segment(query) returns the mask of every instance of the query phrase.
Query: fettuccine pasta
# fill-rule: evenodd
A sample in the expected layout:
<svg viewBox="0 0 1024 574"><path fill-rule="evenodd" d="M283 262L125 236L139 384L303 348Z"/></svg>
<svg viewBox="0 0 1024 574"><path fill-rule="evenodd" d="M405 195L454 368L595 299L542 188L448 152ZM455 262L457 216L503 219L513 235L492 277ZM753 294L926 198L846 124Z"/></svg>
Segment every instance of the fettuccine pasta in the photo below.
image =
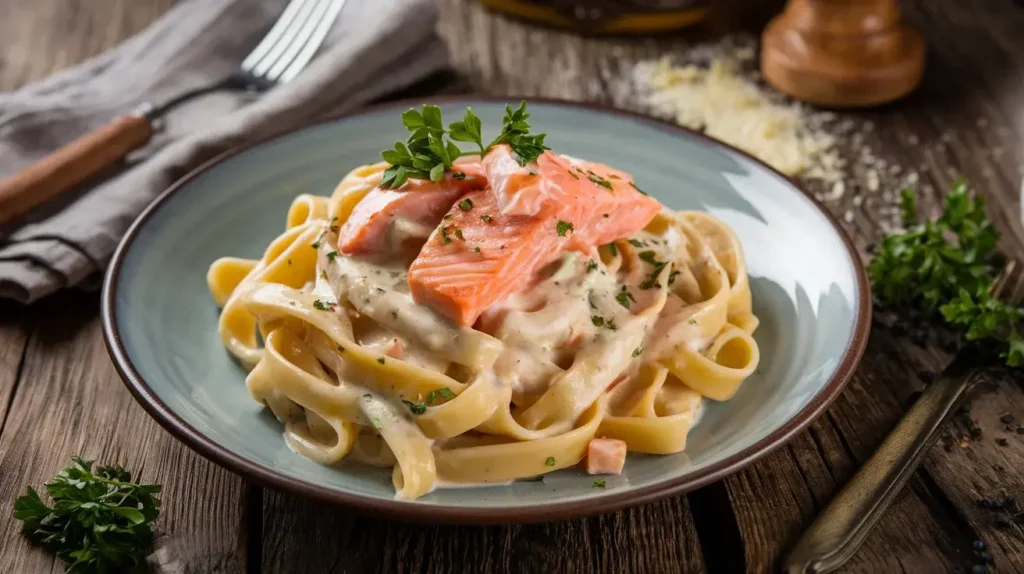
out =
<svg viewBox="0 0 1024 574"><path fill-rule="evenodd" d="M526 164L502 162L500 145L484 155L460 158L440 181L412 180L390 190L383 183L389 163L367 164L348 173L330 197L299 195L287 213L285 228L256 261L224 256L208 269L209 290L221 310L218 329L225 348L250 370L245 383L254 400L264 403L282 424L286 442L296 453L327 466L346 460L392 468L397 497L413 500L443 485L508 482L575 466L585 461L590 472L616 472L616 445L630 452L668 454L684 451L689 430L699 421L704 399L728 401L757 366L759 359L747 272L739 242L729 227L706 213L670 211L640 192L626 173L548 152ZM614 203L607 213L572 211L543 197L568 188ZM634 229L605 243L609 222ZM652 207L632 221L624 214Z"/></svg>

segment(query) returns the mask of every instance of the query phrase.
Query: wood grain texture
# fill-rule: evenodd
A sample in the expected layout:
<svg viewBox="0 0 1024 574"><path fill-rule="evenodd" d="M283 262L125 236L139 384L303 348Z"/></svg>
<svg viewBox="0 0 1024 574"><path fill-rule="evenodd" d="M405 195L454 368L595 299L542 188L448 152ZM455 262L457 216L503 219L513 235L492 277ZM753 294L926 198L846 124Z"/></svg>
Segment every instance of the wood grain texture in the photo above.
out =
<svg viewBox="0 0 1024 574"><path fill-rule="evenodd" d="M0 547L0 571L26 573L46 571L54 561L51 555L29 545L19 534L19 523L9 519L15 498L24 493L25 485L41 485L77 455L132 469L141 480L164 484L161 517L158 524L161 549L154 558L164 565L163 571L187 573L238 572L244 570L243 487L241 479L202 459L165 433L134 401L112 367L102 340L95 299L85 294L71 294L51 299L34 309L35 319L18 387L0 438L0 514Z"/></svg>
<svg viewBox="0 0 1024 574"><path fill-rule="evenodd" d="M121 463L166 486L160 559L168 572L713 572L769 572L814 516L882 440L924 384L918 373L938 370L950 356L936 341L918 341L897 329L875 328L864 362L849 387L826 414L786 446L738 474L689 495L606 516L550 524L479 528L407 524L365 516L252 486L188 451L148 418L119 383L102 346L94 296L65 294L27 310L0 307L0 516L9 515L13 498L28 484L41 484L76 453ZM846 158L874 156L886 162L853 162L845 195L827 204L861 249L879 241L893 203L892 193L915 172L924 214L935 215L953 176L964 175L987 197L990 216L1004 233L1003 250L1024 257L1017 191L1024 169L1024 73L1024 11L1009 0L976 3L904 1L905 19L924 33L930 52L922 86L905 100L877 110L839 115L858 127L843 143ZM970 546L983 539L999 572L1024 572L1021 509L1003 502L1004 509L983 508L978 501L1024 496L1024 480L1013 471L1024 469L1024 436L1012 425L1024 424L1024 396L1018 375L977 394L845 571L925 573L968 570L980 560ZM441 0L441 32L449 42L461 89L514 96L544 95L644 109L629 78L636 61L681 54L714 31L760 27L782 2L728 3L736 8L702 31L651 38L585 38L493 15L469 0ZM0 89L11 89L92 55L134 33L173 4L173 0L7 0L0 3ZM21 574L62 570L50 557L26 544L13 521L0 519L0 569Z"/></svg>
<svg viewBox="0 0 1024 574"><path fill-rule="evenodd" d="M576 520L532 525L494 526L451 526L407 523L350 514L291 495L267 491L264 518L263 573L285 574L296 572L336 573L347 572L410 572L488 574L510 572L556 572L563 573L624 572L665 573L704 571L701 553L685 497L674 498L624 512Z"/></svg>

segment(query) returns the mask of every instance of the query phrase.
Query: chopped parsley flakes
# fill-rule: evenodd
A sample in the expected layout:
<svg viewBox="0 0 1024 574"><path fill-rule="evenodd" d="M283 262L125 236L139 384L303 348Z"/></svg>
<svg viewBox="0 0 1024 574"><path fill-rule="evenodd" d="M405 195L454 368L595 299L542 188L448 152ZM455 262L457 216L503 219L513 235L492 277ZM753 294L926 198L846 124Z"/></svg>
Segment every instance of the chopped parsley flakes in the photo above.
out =
<svg viewBox="0 0 1024 574"><path fill-rule="evenodd" d="M617 256L618 254L618 249L615 243L613 242L608 244L607 245L609 251L612 256Z"/></svg>
<svg viewBox="0 0 1024 574"><path fill-rule="evenodd" d="M637 186L634 182L630 182L630 185L638 192L646 196L650 195Z"/></svg>
<svg viewBox="0 0 1024 574"><path fill-rule="evenodd" d="M605 488L606 487L606 483L605 479L601 478L599 478L594 480L593 485L595 487L601 488Z"/></svg>
<svg viewBox="0 0 1024 574"><path fill-rule="evenodd" d="M552 467L556 465L556 461L555 457L548 457L545 462L545 466L547 466Z"/></svg>
<svg viewBox="0 0 1024 574"><path fill-rule="evenodd" d="M454 232L454 235L460 240L465 241L465 239L462 230L458 228L456 228Z"/></svg>
<svg viewBox="0 0 1024 574"><path fill-rule="evenodd" d="M646 244L636 239L631 238L628 241L632 246L637 247L642 247L646 246Z"/></svg>
<svg viewBox="0 0 1024 574"><path fill-rule="evenodd" d="M406 404L414 415L421 415L425 413L427 409L426 405L422 403L417 403L409 401L403 399L402 402Z"/></svg>
<svg viewBox="0 0 1024 574"><path fill-rule="evenodd" d="M476 253L480 253L481 252L481 248L478 246L474 248L474 250Z"/></svg>
<svg viewBox="0 0 1024 574"><path fill-rule="evenodd" d="M597 327L603 327L605 323L604 318L600 316L595 315L591 317L593 325Z"/></svg>
<svg viewBox="0 0 1024 574"><path fill-rule="evenodd" d="M431 391L426 398L426 404L431 406L437 403L439 399L443 399L445 401L449 400L455 397L455 393L447 387L443 387L443 388Z"/></svg>
<svg viewBox="0 0 1024 574"><path fill-rule="evenodd" d="M383 365L384 364L386 363L386 360L384 356L381 356L377 358L377 362Z"/></svg>
<svg viewBox="0 0 1024 574"><path fill-rule="evenodd" d="M324 230L320 235L315 242L311 244L311 248L318 249L320 246L323 238L326 234L328 230Z"/></svg>
<svg viewBox="0 0 1024 574"><path fill-rule="evenodd" d="M458 207L463 211L467 211L471 210L473 206L473 202L469 198L465 198L458 203Z"/></svg>
<svg viewBox="0 0 1024 574"><path fill-rule="evenodd" d="M570 174L568 175L572 176L575 179L579 180L579 176L570 169L566 171Z"/></svg>
<svg viewBox="0 0 1024 574"><path fill-rule="evenodd" d="M466 174L463 172L453 172L452 175L453 179L458 180L462 180L466 179Z"/></svg>
<svg viewBox="0 0 1024 574"><path fill-rule="evenodd" d="M329 311L333 310L336 303L331 301L324 301L319 299L315 299L313 303L313 307L318 310L325 311Z"/></svg>
<svg viewBox="0 0 1024 574"><path fill-rule="evenodd" d="M450 244L452 241L448 233L448 227L442 226L440 229L440 234L443 244L446 245Z"/></svg>
<svg viewBox="0 0 1024 574"><path fill-rule="evenodd" d="M492 222L491 221L492 219L490 215L485 214L481 216L481 220L486 223Z"/></svg>
<svg viewBox="0 0 1024 574"><path fill-rule="evenodd" d="M597 263L594 259L590 259L587 266L588 271L596 270L598 268L598 264Z"/></svg>
<svg viewBox="0 0 1024 574"><path fill-rule="evenodd" d="M559 237L565 237L567 232L571 232L575 229L571 223L559 220L556 225L556 232Z"/></svg>
<svg viewBox="0 0 1024 574"><path fill-rule="evenodd" d="M609 190L613 190L612 184L607 180L599 176L590 170L587 174L588 179L594 183Z"/></svg>
<svg viewBox="0 0 1024 574"><path fill-rule="evenodd" d="M624 284L616 295L616 299L621 305L627 309L629 309L632 302L635 302L635 299Z"/></svg>
<svg viewBox="0 0 1024 574"><path fill-rule="evenodd" d="M326 255L329 261L334 261L335 258L339 256L339 253L336 251L332 251Z"/></svg>
<svg viewBox="0 0 1024 574"><path fill-rule="evenodd" d="M637 347L632 353L632 357L639 357L643 350L642 344L641 346Z"/></svg>

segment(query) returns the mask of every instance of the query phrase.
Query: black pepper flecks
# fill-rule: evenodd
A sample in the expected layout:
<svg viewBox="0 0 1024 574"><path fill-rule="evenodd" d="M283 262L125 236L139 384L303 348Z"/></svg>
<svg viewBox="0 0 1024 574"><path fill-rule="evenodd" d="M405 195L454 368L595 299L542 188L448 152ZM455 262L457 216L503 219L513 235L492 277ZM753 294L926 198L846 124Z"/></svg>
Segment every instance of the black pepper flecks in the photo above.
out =
<svg viewBox="0 0 1024 574"><path fill-rule="evenodd" d="M1005 424L1010 424L1014 423L1015 417L1011 414L1007 413L1009 414L1004 414L1000 419L1001 422Z"/></svg>
<svg viewBox="0 0 1024 574"><path fill-rule="evenodd" d="M997 438L995 442L996 442L996 444L1002 447L1004 447L1008 445L1008 443L1007 439L1003 438Z"/></svg>

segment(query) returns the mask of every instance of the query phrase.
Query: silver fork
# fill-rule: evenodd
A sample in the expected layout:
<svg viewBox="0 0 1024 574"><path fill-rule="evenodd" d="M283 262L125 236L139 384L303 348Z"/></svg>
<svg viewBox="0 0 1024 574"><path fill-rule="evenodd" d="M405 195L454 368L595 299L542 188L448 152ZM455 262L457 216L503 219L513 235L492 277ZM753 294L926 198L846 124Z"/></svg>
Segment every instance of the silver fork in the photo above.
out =
<svg viewBox="0 0 1024 574"><path fill-rule="evenodd" d="M831 572L846 562L866 538L871 529L908 481L935 440L942 426L971 389L998 368L967 347L959 352L951 363L922 394L877 450L832 500L811 525L786 559L783 570L790 573L816 573ZM993 296L1008 303L1020 304L1024 298L1024 267L1011 260L1003 269L992 288Z"/></svg>
<svg viewBox="0 0 1024 574"><path fill-rule="evenodd" d="M290 0L274 25L241 64L239 69L217 82L189 91L158 105L142 104L136 111L116 119L68 144L27 168L0 182L0 224L13 220L33 208L81 183L148 142L157 129L158 121L168 110L198 96L221 90L248 90L262 92L291 80L302 71L316 53L347 0Z"/></svg>

